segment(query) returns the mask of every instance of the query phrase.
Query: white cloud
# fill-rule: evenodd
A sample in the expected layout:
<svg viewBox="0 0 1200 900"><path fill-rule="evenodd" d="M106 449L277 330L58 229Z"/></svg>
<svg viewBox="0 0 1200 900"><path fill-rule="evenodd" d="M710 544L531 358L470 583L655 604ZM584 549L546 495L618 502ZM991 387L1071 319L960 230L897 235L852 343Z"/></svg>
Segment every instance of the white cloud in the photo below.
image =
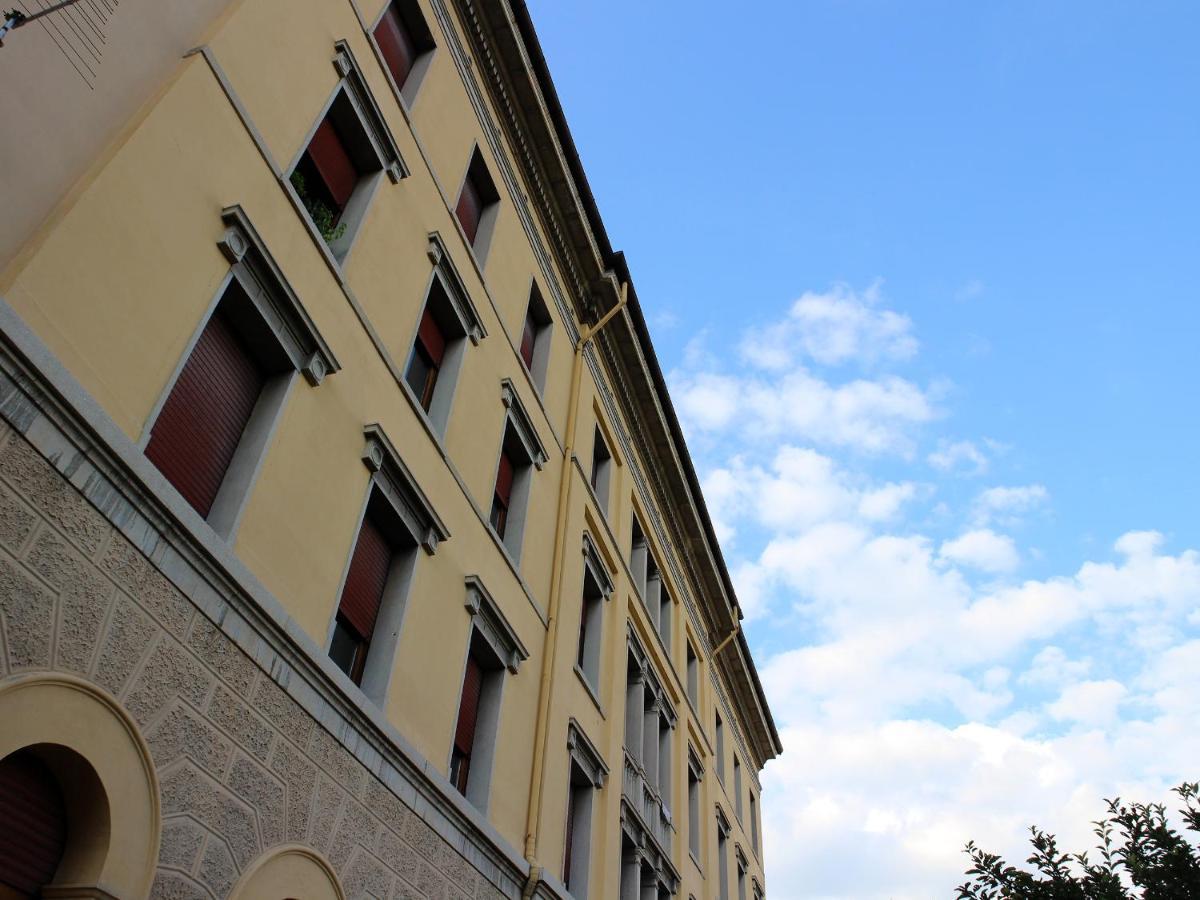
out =
<svg viewBox="0 0 1200 900"><path fill-rule="evenodd" d="M1148 623L1183 623L1200 605L1200 553L1166 555L1157 534L1133 532L1114 542L1115 561L1085 562L1073 575L998 587L972 587L927 538L874 535L866 527L826 523L799 535L771 540L755 565L758 592L789 603L810 643L771 655L760 668L773 710L784 729L785 755L767 769L768 857L773 883L793 886L787 896L924 898L959 883L966 862L959 849L970 838L1021 861L1026 827L1034 822L1057 831L1071 850L1090 847L1088 823L1101 812L1100 797L1118 794L1159 799L1170 784L1193 777L1200 738L1192 725L1200 711L1200 640L1183 641L1163 651L1125 647L1101 664L1065 648L1095 646L1103 632L1125 635ZM878 861L869 871L831 868L826 854L845 861L846 847ZM1132 703L1145 714L1136 719L1121 718Z"/></svg>
<svg viewBox="0 0 1200 900"><path fill-rule="evenodd" d="M1128 692L1124 685L1112 679L1095 681L1085 681L1065 687L1056 701L1047 706L1047 712L1056 719L1065 720L1085 726L1111 725L1117 717L1117 708Z"/></svg>
<svg viewBox="0 0 1200 900"><path fill-rule="evenodd" d="M856 292L847 285L839 284L824 293L807 292L794 302L785 318L768 326L749 330L740 344L741 355L750 365L774 371L784 371L799 364L801 356L822 365L834 365L852 362L869 364L882 360L906 360L915 355L918 347L910 319L904 315L881 307L880 283L876 282L862 292Z"/></svg>
<svg viewBox="0 0 1200 900"><path fill-rule="evenodd" d="M1081 679L1089 673L1093 663L1088 659L1072 660L1062 648L1049 644L1036 654L1025 671L1020 677L1022 682L1035 685L1057 685L1067 683Z"/></svg>
<svg viewBox="0 0 1200 900"><path fill-rule="evenodd" d="M993 573L1009 572L1019 564L1019 555L1012 539L1007 536L997 534L988 528L968 532L952 540L944 542L940 549L940 556L945 560Z"/></svg>
<svg viewBox="0 0 1200 900"><path fill-rule="evenodd" d="M873 380L856 380L835 386L800 368L773 380L705 372L675 374L671 391L683 421L693 432L734 434L752 441L788 439L873 452L911 453L913 427L932 421L937 415L934 400L925 390L902 378L891 376Z"/></svg>
<svg viewBox="0 0 1200 900"><path fill-rule="evenodd" d="M938 445L938 449L928 455L927 460L931 466L941 471L969 474L981 474L988 469L988 458L972 441L966 440L952 441L941 440Z"/></svg>
<svg viewBox="0 0 1200 900"><path fill-rule="evenodd" d="M1043 505L1049 497L1048 492L1042 484L1031 484L1022 486L997 486L983 490L976 499L974 510L976 520L981 523L993 521L1016 522L1023 516Z"/></svg>
<svg viewBox="0 0 1200 900"><path fill-rule="evenodd" d="M1099 557L1051 577L1018 581L1012 575L1023 558L1042 560L1036 548L1018 545L1008 529L1047 507L1049 492L1042 483L996 484L964 499L958 476L1002 469L1008 445L936 433L946 397L892 371L917 352L911 321L882 307L876 288L859 294L839 288L800 299L779 322L757 330L737 345L753 359L752 367L722 359L699 336L688 345L682 367L671 376L676 405L706 471L704 493L727 552L763 680L786 750L763 774L766 856L772 896L815 898L919 898L952 893L967 864L960 847L971 838L1020 862L1031 822L1057 831L1068 849L1087 849L1105 795L1158 800L1170 784L1198 776L1200 676L1200 554L1190 550L1172 555L1158 532L1130 531ZM853 363L868 374L838 382L820 367ZM933 446L917 477L905 469L919 445Z"/></svg>

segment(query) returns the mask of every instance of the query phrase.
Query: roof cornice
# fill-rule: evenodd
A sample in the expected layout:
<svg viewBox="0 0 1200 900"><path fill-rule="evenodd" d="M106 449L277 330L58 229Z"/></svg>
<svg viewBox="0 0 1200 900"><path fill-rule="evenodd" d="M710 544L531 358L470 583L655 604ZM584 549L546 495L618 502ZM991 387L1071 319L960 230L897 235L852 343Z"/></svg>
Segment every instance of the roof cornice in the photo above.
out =
<svg viewBox="0 0 1200 900"><path fill-rule="evenodd" d="M614 252L597 207L524 0L452 0L465 27L478 74L485 84L533 197L532 204L570 281L579 321L593 320L619 301L619 283L629 283L628 312L617 317L596 339L607 370L621 373L613 387L633 424L634 437L653 471L649 475L672 528L678 549L700 590L700 601L712 645L724 638L742 617L735 593L667 387L623 253ZM782 752L782 745L744 637L739 635L735 647L726 647L722 667L732 687L759 765Z"/></svg>

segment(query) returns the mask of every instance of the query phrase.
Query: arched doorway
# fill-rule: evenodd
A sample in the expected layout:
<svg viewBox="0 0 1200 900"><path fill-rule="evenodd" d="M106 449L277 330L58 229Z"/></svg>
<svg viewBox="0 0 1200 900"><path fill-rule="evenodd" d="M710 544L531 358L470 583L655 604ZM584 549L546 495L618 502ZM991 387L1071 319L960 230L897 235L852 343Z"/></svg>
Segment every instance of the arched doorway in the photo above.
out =
<svg viewBox="0 0 1200 900"><path fill-rule="evenodd" d="M159 846L160 812L157 780L149 750L133 721L114 698L92 684L72 676L47 674L0 680L0 833L0 900L22 900L44 896L146 897L153 881Z"/></svg>
<svg viewBox="0 0 1200 900"><path fill-rule="evenodd" d="M15 900L19 898L36 898L55 876L67 845L68 815L61 785L51 769L31 747L12 754L0 761L0 900Z"/></svg>

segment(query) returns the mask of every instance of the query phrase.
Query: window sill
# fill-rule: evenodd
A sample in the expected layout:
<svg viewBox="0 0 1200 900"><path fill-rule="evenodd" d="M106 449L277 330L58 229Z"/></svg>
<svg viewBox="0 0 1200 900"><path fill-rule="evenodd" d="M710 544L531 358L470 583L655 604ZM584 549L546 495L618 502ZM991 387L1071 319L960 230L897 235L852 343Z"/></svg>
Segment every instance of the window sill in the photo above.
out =
<svg viewBox="0 0 1200 900"><path fill-rule="evenodd" d="M703 868L699 860L693 851L689 847L689 857L702 879L705 877Z"/></svg>
<svg viewBox="0 0 1200 900"><path fill-rule="evenodd" d="M578 664L574 665L574 672L582 684L588 696L592 701L600 715L602 719L607 719L601 702L593 686L585 673Z"/></svg>

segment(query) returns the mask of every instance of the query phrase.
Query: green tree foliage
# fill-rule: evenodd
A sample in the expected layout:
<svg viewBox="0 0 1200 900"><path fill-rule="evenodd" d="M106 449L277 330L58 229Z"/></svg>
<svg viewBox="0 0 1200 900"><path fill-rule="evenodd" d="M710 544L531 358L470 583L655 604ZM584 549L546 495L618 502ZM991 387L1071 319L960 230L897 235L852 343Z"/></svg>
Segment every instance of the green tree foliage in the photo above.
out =
<svg viewBox="0 0 1200 900"><path fill-rule="evenodd" d="M1005 862L1000 856L983 851L972 841L964 848L972 863L966 874L970 879L958 888L958 900L998 900L1002 898L1024 898L1041 900L1200 900L1200 850L1167 823L1165 807L1160 804L1124 804L1119 799L1107 800L1108 816L1094 823L1098 842L1094 858L1085 853L1068 854L1061 851L1054 836L1031 827L1033 853L1026 861L1033 871L1021 870ZM1200 833L1200 784L1186 782L1175 789L1184 804L1179 812L1188 831Z"/></svg>

